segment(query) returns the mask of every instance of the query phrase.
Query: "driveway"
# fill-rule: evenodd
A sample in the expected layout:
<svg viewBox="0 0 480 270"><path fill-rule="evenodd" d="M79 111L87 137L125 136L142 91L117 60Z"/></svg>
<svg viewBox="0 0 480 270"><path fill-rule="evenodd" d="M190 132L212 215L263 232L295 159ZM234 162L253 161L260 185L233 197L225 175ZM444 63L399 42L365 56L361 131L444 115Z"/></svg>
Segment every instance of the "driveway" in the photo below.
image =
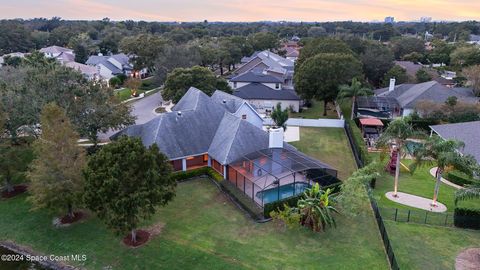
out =
<svg viewBox="0 0 480 270"><path fill-rule="evenodd" d="M136 117L136 124L143 124L156 117L158 114L155 113L155 109L160 106L163 101L160 91L141 99L134 101L130 104L132 110L131 114ZM117 130L109 130L108 132L99 134L98 137L101 142L109 141L109 137L119 131Z"/></svg>

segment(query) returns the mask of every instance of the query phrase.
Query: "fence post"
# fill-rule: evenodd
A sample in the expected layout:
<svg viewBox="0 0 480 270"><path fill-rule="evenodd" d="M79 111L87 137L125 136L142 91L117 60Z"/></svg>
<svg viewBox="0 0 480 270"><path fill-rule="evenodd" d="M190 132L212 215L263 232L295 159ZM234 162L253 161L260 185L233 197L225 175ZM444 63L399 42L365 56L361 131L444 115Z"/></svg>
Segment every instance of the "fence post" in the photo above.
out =
<svg viewBox="0 0 480 270"><path fill-rule="evenodd" d="M445 226L447 226L448 212L445 217Z"/></svg>
<svg viewBox="0 0 480 270"><path fill-rule="evenodd" d="M425 212L425 217L424 224L426 224L427 223L428 211Z"/></svg>
<svg viewBox="0 0 480 270"><path fill-rule="evenodd" d="M410 219L410 210L408 210L407 221L408 223Z"/></svg>
<svg viewBox="0 0 480 270"><path fill-rule="evenodd" d="M398 209L397 207L395 210L395 216L394 220L397 221Z"/></svg>

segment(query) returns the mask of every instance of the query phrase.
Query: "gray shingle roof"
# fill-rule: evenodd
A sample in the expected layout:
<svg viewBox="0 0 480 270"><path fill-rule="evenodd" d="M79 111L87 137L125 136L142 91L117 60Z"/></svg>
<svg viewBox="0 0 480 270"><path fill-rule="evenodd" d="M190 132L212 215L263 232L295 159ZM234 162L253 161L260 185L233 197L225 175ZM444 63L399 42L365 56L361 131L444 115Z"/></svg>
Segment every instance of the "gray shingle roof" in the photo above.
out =
<svg viewBox="0 0 480 270"><path fill-rule="evenodd" d="M232 96L217 90L214 98L210 98L198 89L191 87L175 107L173 112L163 114L144 124L131 126L117 133L110 138L114 139L121 135L139 137L146 146L156 143L162 152L166 154L169 159L173 160L185 157L207 153L214 159L223 164L228 164L250 153L268 148L269 144L269 136L267 132L232 114L223 106L215 101L219 98ZM299 152L292 146L284 142L284 148L292 151ZM325 168L331 168L325 164Z"/></svg>
<svg viewBox="0 0 480 270"><path fill-rule="evenodd" d="M395 87L393 91L388 91L388 88L384 88L375 90L375 95L386 97L394 97L402 108L409 108L413 109L418 102L422 100L427 100L439 103L443 103L451 96L455 96L462 101L472 103L478 102L478 98L475 97L471 91L464 91L457 88L454 90L443 85L435 81L424 82L426 83L414 84L402 84Z"/></svg>
<svg viewBox="0 0 480 270"><path fill-rule="evenodd" d="M250 82L269 83L282 83L282 80L274 76L266 74L253 72L249 71L251 72L246 72L230 79L231 82Z"/></svg>
<svg viewBox="0 0 480 270"><path fill-rule="evenodd" d="M219 104L229 111L230 113L234 113L246 102L243 99L227 93L219 90L216 90L211 97L212 100L218 104Z"/></svg>
<svg viewBox="0 0 480 270"><path fill-rule="evenodd" d="M109 60L111 58L115 59L117 61L121 64L123 69L127 70L131 70L132 68L130 64L129 63L129 57L122 53L121 54L117 54L109 56L101 56L95 55L89 56L89 57L86 62L87 65L91 65L95 66L99 64L103 65L113 73L111 74L120 74L124 71L120 69L116 66L112 64Z"/></svg>
<svg viewBox="0 0 480 270"><path fill-rule="evenodd" d="M300 100L300 99L294 90L285 89L277 90L271 88L260 83L251 83L245 86L235 89L233 93L234 95L243 99L257 99L278 100Z"/></svg>
<svg viewBox="0 0 480 270"><path fill-rule="evenodd" d="M478 139L480 132L480 121L475 121L471 122L460 123L439 125L430 126L431 129L444 139L451 139L465 142L465 146L463 149L459 149L460 152L474 156L476 160L480 163L480 144Z"/></svg>
<svg viewBox="0 0 480 270"><path fill-rule="evenodd" d="M225 111L221 106L212 102L207 95L195 88L190 88L186 95L189 102L181 102L187 105L185 107L175 106L175 111L163 114L142 125L131 126L116 134L115 137L122 134L130 136L140 137L146 146L157 143L161 151L167 155L170 159L175 159L188 156L206 153L208 150Z"/></svg>

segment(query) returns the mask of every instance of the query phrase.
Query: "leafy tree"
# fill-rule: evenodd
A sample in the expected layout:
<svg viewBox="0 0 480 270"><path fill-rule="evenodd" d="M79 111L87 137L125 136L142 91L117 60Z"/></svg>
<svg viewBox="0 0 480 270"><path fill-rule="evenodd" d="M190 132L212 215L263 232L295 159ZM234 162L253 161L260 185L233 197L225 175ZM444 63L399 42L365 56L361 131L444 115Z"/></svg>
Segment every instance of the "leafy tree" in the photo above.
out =
<svg viewBox="0 0 480 270"><path fill-rule="evenodd" d="M260 51L278 48L279 44L279 40L277 36L274 34L270 32L257 32L259 33L252 34L248 39L254 51Z"/></svg>
<svg viewBox="0 0 480 270"><path fill-rule="evenodd" d="M426 59L428 63L433 63L431 64L439 63L439 64L443 63L447 65L451 64L450 63L450 55L455 48L454 45L449 44L446 42L440 39L436 39L432 41L433 50L427 52L426 55Z"/></svg>
<svg viewBox="0 0 480 270"><path fill-rule="evenodd" d="M8 21L4 20L0 22L0 55L6 54L14 52L27 52L32 47L32 43L30 35L27 28L18 21Z"/></svg>
<svg viewBox="0 0 480 270"><path fill-rule="evenodd" d="M287 128L287 127L286 123L288 119L289 115L288 109L282 110L281 105L281 104L279 101L274 109L271 114L271 117L277 128L278 127L282 127L285 131Z"/></svg>
<svg viewBox="0 0 480 270"><path fill-rule="evenodd" d="M176 182L170 175L172 170L167 157L161 153L156 144L151 145L148 149L144 147L140 139L123 136L120 139L103 147L89 159L87 167L84 172L86 183L84 198L87 207L97 214L108 226L118 233L124 233L131 231L132 241L136 242L136 230L141 220L149 219L156 211L156 207L168 204L174 198Z"/></svg>
<svg viewBox="0 0 480 270"><path fill-rule="evenodd" d="M433 78L431 76L425 68L420 68L416 73L416 79L417 83L420 83L429 81Z"/></svg>
<svg viewBox="0 0 480 270"><path fill-rule="evenodd" d="M323 100L326 105L328 101L333 101L338 95L338 87L352 80L353 77L361 76L361 65L360 61L350 54L322 53L308 59L298 67L295 73L294 78L297 93L299 93L301 97L308 100L311 99ZM326 106L324 106L324 115L326 115Z"/></svg>
<svg viewBox="0 0 480 270"><path fill-rule="evenodd" d="M116 88L120 85L121 85L121 80L116 76L113 77L109 79L109 84L111 87Z"/></svg>
<svg viewBox="0 0 480 270"><path fill-rule="evenodd" d="M391 78L395 78L396 79L396 83L397 85L405 83L408 81L408 76L405 69L397 65L395 65L384 75L383 82L383 86L388 86Z"/></svg>
<svg viewBox="0 0 480 270"><path fill-rule="evenodd" d="M40 139L34 142L34 149L37 156L33 162L28 175L31 180L30 188L29 188L31 195L29 199L34 206L34 209L45 208L52 211L59 212L66 209L68 216L73 217L73 207L80 202L80 195L83 191L84 181L82 177L82 172L85 162L85 154L83 149L79 147L77 142L79 138L63 109L53 103L49 103L43 108L41 118L42 133Z"/></svg>
<svg viewBox="0 0 480 270"><path fill-rule="evenodd" d="M370 88L363 87L360 81L359 82L356 78L352 78L351 85L341 85L339 88L339 92L337 98L337 99L342 100L346 98L352 98L352 103L351 120L355 119L354 118L354 111L356 98L359 96L365 96L370 95L373 93Z"/></svg>
<svg viewBox="0 0 480 270"><path fill-rule="evenodd" d="M364 73L370 82L377 86L380 85L381 81L386 73L394 66L393 62L394 58L393 54L390 49L380 44L371 43L367 46L363 54L360 55L360 60L362 61Z"/></svg>
<svg viewBox="0 0 480 270"><path fill-rule="evenodd" d="M308 36L311 37L317 38L318 37L322 37L327 35L327 33L324 27L320 26L312 26L308 31Z"/></svg>
<svg viewBox="0 0 480 270"><path fill-rule="evenodd" d="M3 57L3 61L4 61L3 65L7 66L18 67L23 61L21 57L11 56L8 55Z"/></svg>
<svg viewBox="0 0 480 270"><path fill-rule="evenodd" d="M175 68L167 77L162 95L167 100L171 99L175 103L177 103L190 87L195 87L209 95L213 94L213 92L217 89L231 93L231 90L226 81L222 78L217 78L213 72L206 68L195 66L191 68Z"/></svg>
<svg viewBox="0 0 480 270"><path fill-rule="evenodd" d="M392 49L394 53L396 59L400 59L404 56L413 52L422 53L425 51L424 41L420 39L411 37L403 37L393 40L392 42Z"/></svg>
<svg viewBox="0 0 480 270"><path fill-rule="evenodd" d="M380 164L373 162L355 172L343 183L341 187L341 191L337 199L343 210L347 213L355 216L361 213L364 213L366 209L369 209L370 204L366 187L372 180L376 178L380 175L379 171L382 169Z"/></svg>
<svg viewBox="0 0 480 270"><path fill-rule="evenodd" d="M134 69L139 70L143 68L150 68L154 67L155 61L164 47L167 43L167 41L161 37L155 35L145 34L141 34L137 36L126 37L121 41L119 46L122 51L133 56Z"/></svg>
<svg viewBox="0 0 480 270"><path fill-rule="evenodd" d="M39 61L32 61L32 65L28 64L15 68L1 68L0 73L0 88L2 107L10 109L6 127L12 137L16 138L17 129L23 126L33 126L39 123L41 108L48 103L53 102L66 110L67 115L75 126L80 135L87 137L96 144L98 132L107 132L110 128L117 129L134 123L134 119L130 114L130 108L126 105L119 102L115 97L112 89L101 83L93 81L88 81L78 71L48 61L42 62L41 57ZM32 54L32 60L35 59Z"/></svg>
<svg viewBox="0 0 480 270"><path fill-rule="evenodd" d="M451 96L446 99L445 104L453 109L457 104L457 102L458 98L455 96Z"/></svg>
<svg viewBox="0 0 480 270"><path fill-rule="evenodd" d="M343 41L339 39L329 38L318 38L308 42L302 49L300 53L299 57L296 63L297 66L299 66L309 58L313 57L318 54L323 53L328 53L349 54L353 54L353 53L349 46Z"/></svg>
<svg viewBox="0 0 480 270"><path fill-rule="evenodd" d="M462 72L468 80L468 81L471 86L473 91L476 96L480 96L480 65L474 65L463 69Z"/></svg>
<svg viewBox="0 0 480 270"><path fill-rule="evenodd" d="M125 87L130 88L131 94L133 96L137 96L137 92L139 88L142 84L142 80L138 78L129 78L124 82Z"/></svg>
<svg viewBox="0 0 480 270"><path fill-rule="evenodd" d="M88 60L89 54L88 50L87 49L84 45L80 44L78 44L74 47L73 47L75 54L75 62L84 63Z"/></svg>
<svg viewBox="0 0 480 270"><path fill-rule="evenodd" d="M467 66L476 65L480 64L480 51L477 47L473 46L462 46L457 48L451 53L450 57L451 61L450 61L452 65L459 66Z"/></svg>
<svg viewBox="0 0 480 270"><path fill-rule="evenodd" d="M20 146L16 145L13 145L5 143L5 144L0 145L0 178L3 178L5 185L5 191L12 192L14 189L12 182L15 175L20 172L24 172L27 168L26 167L26 163L22 161L22 157L20 152Z"/></svg>
<svg viewBox="0 0 480 270"><path fill-rule="evenodd" d="M176 68L188 68L197 65L201 64L201 57L199 48L195 46L184 45L180 45L174 46L166 45L159 55L155 62L155 79L162 85L165 81L168 73L172 72Z"/></svg>
<svg viewBox="0 0 480 270"><path fill-rule="evenodd" d="M405 151L407 142L409 138L420 135L420 133L414 129L408 118L397 118L389 124L389 125L384 131L377 142L377 145L381 147L385 147L388 149L391 143L394 143L397 156L396 157L396 166L394 188L394 192L393 196L396 197L398 196L398 183L400 171L400 161L403 155L403 151Z"/></svg>
<svg viewBox="0 0 480 270"><path fill-rule="evenodd" d="M410 167L412 172L416 169L417 166L421 166L427 164L435 164L437 168L435 173L436 181L432 203L432 206L437 206L437 200L442 177L443 173L448 169L454 169L463 172L469 176L473 176L473 169L476 165L475 159L471 156L463 156L458 153L457 149L465 145L461 142L452 140L445 140L436 135L433 135L427 139L423 145L414 151L415 160Z"/></svg>

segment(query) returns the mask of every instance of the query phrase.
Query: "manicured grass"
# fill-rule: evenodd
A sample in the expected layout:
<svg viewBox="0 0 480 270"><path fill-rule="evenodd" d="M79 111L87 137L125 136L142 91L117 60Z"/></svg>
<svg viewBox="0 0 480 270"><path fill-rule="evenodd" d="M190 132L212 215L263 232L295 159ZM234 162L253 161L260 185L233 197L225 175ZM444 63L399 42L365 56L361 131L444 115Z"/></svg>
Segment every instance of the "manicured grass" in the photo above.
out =
<svg viewBox="0 0 480 270"><path fill-rule="evenodd" d="M131 94L131 90L129 88L125 88L119 91L115 92L115 95L122 101L132 98ZM140 94L146 92L142 90L137 90L137 94Z"/></svg>
<svg viewBox="0 0 480 270"><path fill-rule="evenodd" d="M313 119L326 118L330 118L337 119L338 117L337 113L334 110L334 105L330 103L330 104L327 105L327 116L323 116L324 109L324 105L323 101L312 101L312 106L309 108L305 109L301 112L297 113L290 113L289 117L292 118L302 118Z"/></svg>
<svg viewBox="0 0 480 270"><path fill-rule="evenodd" d="M310 156L328 164L338 170L338 178L345 181L356 169L356 167L351 148L350 147L345 132L343 128L324 128L300 127L300 141L290 143L302 152Z"/></svg>
<svg viewBox="0 0 480 270"><path fill-rule="evenodd" d="M430 165L425 167L420 167L412 174L404 170L401 171L400 176L399 185L398 187L400 192L408 193L427 198L432 198L434 189L435 181L434 177L430 175L429 171L430 169ZM383 207L419 210L419 209L406 206L396 203L386 198L384 194L389 191L393 191L394 185L394 177L386 173L376 181L376 186L374 190L374 194L379 206ZM442 183L440 187L438 201L446 205L449 212L453 212L455 207L454 202L454 194L457 189ZM480 208L480 200L470 200L468 201L460 202L458 206L469 208ZM409 160L402 160L402 163L408 166L411 161Z"/></svg>
<svg viewBox="0 0 480 270"><path fill-rule="evenodd" d="M199 179L178 184L176 199L166 207L159 210L152 220L142 225L144 227L159 223L165 224L161 233L142 247L135 249L128 248L121 243L121 236L116 236L106 229L98 219L93 217L81 223L60 229L53 228L51 224L52 217L43 211L30 212L30 204L26 202L24 196L0 202L0 240L9 239L45 254L87 254L87 262L73 264L90 269L101 269L110 265L114 269L351 269L355 268L372 269L388 269L387 262L374 219L369 215L352 218L341 215L337 217L338 229L331 229L324 233L315 233L303 228L295 230L282 230L272 222L260 224L254 222L237 209L208 179Z"/></svg>
<svg viewBox="0 0 480 270"><path fill-rule="evenodd" d="M413 224L414 223L399 223L392 221L385 221L386 226L400 269L432 269L441 270L454 269L455 259L458 254L464 249L471 247L480 247L480 231L468 230L452 228Z"/></svg>

